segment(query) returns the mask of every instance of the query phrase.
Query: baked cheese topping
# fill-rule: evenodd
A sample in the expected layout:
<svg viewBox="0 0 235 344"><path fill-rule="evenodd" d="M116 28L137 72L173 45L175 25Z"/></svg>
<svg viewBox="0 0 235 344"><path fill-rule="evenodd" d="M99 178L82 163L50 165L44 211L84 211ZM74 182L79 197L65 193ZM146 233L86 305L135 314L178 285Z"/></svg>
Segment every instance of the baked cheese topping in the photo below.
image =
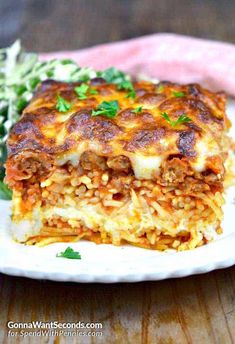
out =
<svg viewBox="0 0 235 344"><path fill-rule="evenodd" d="M216 173L223 172L223 162L226 154L223 150L223 133L227 124L224 112L225 108L225 96L221 93L213 93L203 89L198 85L191 85L181 86L170 83L162 83L162 88L159 93L159 87L152 83L143 81L134 83L135 97L127 97L126 90L119 90L115 85L100 81L91 81L87 84L95 92L84 99L79 99L74 89L80 84L70 84L52 81L46 81L39 88L34 98L25 110L21 119L13 128L8 143L9 161L16 159L19 155L23 156L25 152L40 152L42 157L53 159L52 163L61 165L68 161L75 165L79 163L80 156L86 151L91 151L100 156L126 156L131 162L136 178L147 179L155 178L164 161L174 156L186 158L192 169L197 172L202 172L214 168L211 160L216 161ZM115 116L94 115L105 101L118 107ZM62 112L58 110L58 97L62 98L68 106Z"/></svg>

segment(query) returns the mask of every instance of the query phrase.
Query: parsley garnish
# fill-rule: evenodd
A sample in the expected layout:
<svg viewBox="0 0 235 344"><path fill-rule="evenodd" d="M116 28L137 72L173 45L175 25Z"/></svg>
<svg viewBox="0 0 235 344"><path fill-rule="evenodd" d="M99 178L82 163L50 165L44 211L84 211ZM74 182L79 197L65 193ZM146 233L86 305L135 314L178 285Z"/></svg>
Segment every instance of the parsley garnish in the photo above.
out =
<svg viewBox="0 0 235 344"><path fill-rule="evenodd" d="M186 96L185 95L185 93L184 92L180 92L174 91L172 92L173 96L174 96L178 98Z"/></svg>
<svg viewBox="0 0 235 344"><path fill-rule="evenodd" d="M92 96L93 95L98 94L98 91L94 89L90 89L89 92Z"/></svg>
<svg viewBox="0 0 235 344"><path fill-rule="evenodd" d="M104 115L105 116L109 118L111 118L115 117L116 114L120 108L118 102L119 101L114 100L109 102L107 101L103 101L96 109L92 111L92 116Z"/></svg>
<svg viewBox="0 0 235 344"><path fill-rule="evenodd" d="M140 106L136 107L136 108L132 110L132 112L137 113L138 113L142 112L142 108L144 107L141 106Z"/></svg>
<svg viewBox="0 0 235 344"><path fill-rule="evenodd" d="M56 254L56 257L58 257L70 259L81 259L81 256L79 252L74 251L71 247L67 247L64 252L59 252L61 253Z"/></svg>
<svg viewBox="0 0 235 344"><path fill-rule="evenodd" d="M84 100L82 99L87 99L87 98L86 94L89 88L89 86L87 84L83 83L81 85L74 88L74 90L77 95L79 99Z"/></svg>
<svg viewBox="0 0 235 344"><path fill-rule="evenodd" d="M130 80L129 76L113 67L107 69L102 72L99 72L99 76L100 76L105 79L107 83L112 83L116 85L119 90L122 90L129 91L126 97L129 98L135 98L136 94L132 83Z"/></svg>
<svg viewBox="0 0 235 344"><path fill-rule="evenodd" d="M129 79L129 77L124 73L120 71L113 67L111 67L103 71L99 72L97 72L97 75L101 77L106 80L107 83L119 84L125 81L128 81Z"/></svg>
<svg viewBox="0 0 235 344"><path fill-rule="evenodd" d="M136 94L135 89L134 91L133 83L132 85L131 81L122 81L124 82L120 82L117 86L118 89L121 90L129 91L126 97L127 98L135 98Z"/></svg>
<svg viewBox="0 0 235 344"><path fill-rule="evenodd" d="M66 112L71 108L72 104L68 102L62 97L58 95L57 96L57 100L56 109L60 112Z"/></svg>
<svg viewBox="0 0 235 344"><path fill-rule="evenodd" d="M164 86L160 84L157 89L157 92L160 93L164 90Z"/></svg>
<svg viewBox="0 0 235 344"><path fill-rule="evenodd" d="M99 93L94 89L91 89L87 84L83 83L79 86L75 87L75 89L74 90L80 100L88 99L87 98L87 92L90 91L88 92L92 95Z"/></svg>
<svg viewBox="0 0 235 344"><path fill-rule="evenodd" d="M175 121L174 121L170 119L168 114L165 112L161 114L164 119L173 127L177 126L178 125L183 123L192 121L191 119L184 114L180 115L178 119Z"/></svg>
<svg viewBox="0 0 235 344"><path fill-rule="evenodd" d="M134 88L131 90L130 91L127 95L126 98L135 98L136 97L136 93L134 89Z"/></svg>
<svg viewBox="0 0 235 344"><path fill-rule="evenodd" d="M6 184L4 184L1 180L0 182L0 199L7 200L11 200L12 196L12 191L8 188Z"/></svg>

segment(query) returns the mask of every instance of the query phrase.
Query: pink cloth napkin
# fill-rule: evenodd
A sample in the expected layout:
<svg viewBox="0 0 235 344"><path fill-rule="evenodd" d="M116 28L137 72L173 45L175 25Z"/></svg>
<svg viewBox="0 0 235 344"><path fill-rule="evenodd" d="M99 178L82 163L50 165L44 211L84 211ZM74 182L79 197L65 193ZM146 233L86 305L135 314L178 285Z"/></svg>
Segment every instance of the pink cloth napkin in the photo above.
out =
<svg viewBox="0 0 235 344"><path fill-rule="evenodd" d="M75 60L80 66L90 66L99 70L114 66L133 75L140 74L147 75L162 80L167 80L182 83L199 83L212 90L224 90L229 94L235 96L235 45L214 41L206 40L174 34L159 33L151 35L119 42L103 44L93 47L75 51L66 51L44 54L40 55L42 59L59 58L70 58Z"/></svg>

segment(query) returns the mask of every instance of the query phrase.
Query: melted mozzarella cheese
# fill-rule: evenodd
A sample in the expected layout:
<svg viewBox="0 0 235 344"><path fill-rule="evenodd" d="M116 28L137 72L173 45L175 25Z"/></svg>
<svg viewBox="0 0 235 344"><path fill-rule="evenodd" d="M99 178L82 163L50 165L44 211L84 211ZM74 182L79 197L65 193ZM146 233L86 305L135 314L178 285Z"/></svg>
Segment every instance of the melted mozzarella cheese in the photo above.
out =
<svg viewBox="0 0 235 344"><path fill-rule="evenodd" d="M130 159L135 176L138 179L151 179L154 175L158 174L160 168L164 158L164 154L161 155L147 156L140 154L130 154L129 157L126 153L126 156ZM219 154L219 148L216 142L209 137L206 137L201 140L198 140L195 145L195 149L197 153L195 160L189 161L190 165L195 171L200 172L204 171L206 168L206 158ZM97 150L97 146L95 143L89 142L90 143L84 142L77 147L76 151L72 151L64 154L61 156L57 157L57 164L60 166L64 164L69 161L71 162L73 166L77 166L79 164L80 158L83 152L90 150L96 152ZM161 142L166 150L169 144L169 143L166 139Z"/></svg>
<svg viewBox="0 0 235 344"><path fill-rule="evenodd" d="M194 162L191 162L192 167L195 171L200 172L204 171L206 168L206 159L215 155L219 155L219 148L215 141L210 138L205 137L203 140L199 140L195 145L195 149L197 153L197 157Z"/></svg>
<svg viewBox="0 0 235 344"><path fill-rule="evenodd" d="M154 173L158 172L159 169L161 165L163 158L164 157L158 156L147 156L134 154L136 155L134 155L129 156L135 176L138 179L151 179L154 174ZM65 163L69 161L71 162L73 166L77 166L79 163L80 157L82 154L86 149L87 148L83 145L82 144L76 152L71 152L63 155L57 158L57 164L60 166L64 165Z"/></svg>
<svg viewBox="0 0 235 344"><path fill-rule="evenodd" d="M77 166L79 164L80 158L80 157L82 154L87 148L85 142L84 142L79 145L79 147L75 150L77 151L71 151L66 153L62 155L57 157L57 163L60 167L61 166L70 161L73 166Z"/></svg>
<svg viewBox="0 0 235 344"><path fill-rule="evenodd" d="M158 156L151 156L135 155L130 158L135 176L138 179L150 179L152 178L154 173L156 173L161 165L163 158L164 157Z"/></svg>

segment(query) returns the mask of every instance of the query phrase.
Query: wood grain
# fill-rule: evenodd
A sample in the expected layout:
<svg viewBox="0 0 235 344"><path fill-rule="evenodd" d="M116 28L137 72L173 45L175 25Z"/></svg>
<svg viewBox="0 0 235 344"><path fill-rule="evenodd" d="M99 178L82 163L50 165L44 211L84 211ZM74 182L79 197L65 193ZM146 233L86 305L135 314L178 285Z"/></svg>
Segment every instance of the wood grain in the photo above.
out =
<svg viewBox="0 0 235 344"><path fill-rule="evenodd" d="M0 280L0 343L96 343L175 344L193 343L208 344L212 343L227 344L235 342L235 267L201 275L167 281L112 285L59 283L26 279L1 275ZM235 43L235 2L228 0L219 1L215 0L159 0L91 0L34 0L1 0L0 5L0 46L6 46L20 36L27 49L37 51L49 51L65 49L75 49L105 42L129 38L156 32L172 32L228 41ZM46 321L56 320L61 321L86 321L104 322L104 334L102 338L84 338L80 339L64 338L14 340L7 337L6 323L8 320L19 321L41 320Z"/></svg>
<svg viewBox="0 0 235 344"><path fill-rule="evenodd" d="M112 284L108 285L96 284L78 284L41 281L4 276L1 277L0 292L0 343L7 343L6 321L10 320L27 322L35 320L52 321L50 320L66 321L103 322L103 337L94 339L84 338L79 342L71 338L60 337L55 343L127 343L146 344L158 343L162 344L187 343L210 343L227 344L235 342L235 302L234 297L235 267L213 272L207 274L163 281L131 284ZM48 343L48 339L42 338L25 340L21 343ZM18 343L22 341L11 341Z"/></svg>

